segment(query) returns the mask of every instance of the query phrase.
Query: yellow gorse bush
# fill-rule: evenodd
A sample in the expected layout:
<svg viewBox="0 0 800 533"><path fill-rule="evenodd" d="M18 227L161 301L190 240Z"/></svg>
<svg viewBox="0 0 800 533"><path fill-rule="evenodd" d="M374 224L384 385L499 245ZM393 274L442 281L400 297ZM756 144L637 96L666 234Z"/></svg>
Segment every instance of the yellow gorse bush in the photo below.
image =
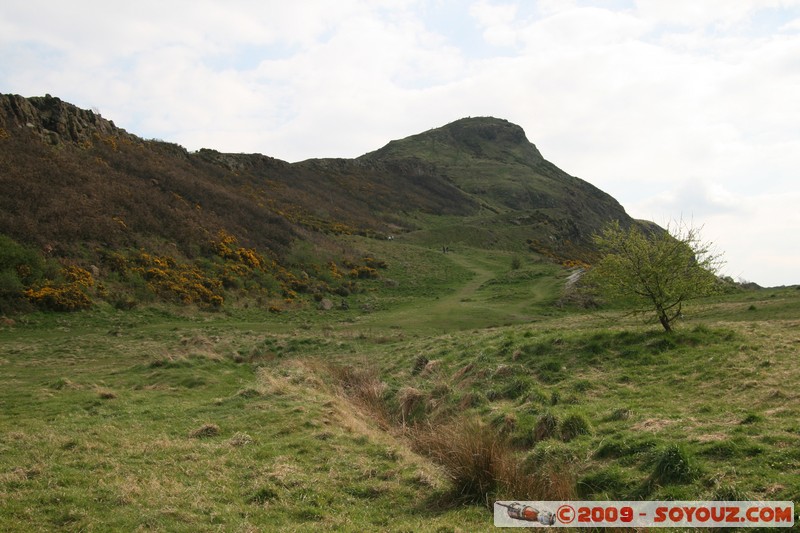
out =
<svg viewBox="0 0 800 533"><path fill-rule="evenodd" d="M25 297L33 304L44 309L59 311L74 311L87 309L92 306L92 300L87 291L95 285L95 280L89 271L76 266L71 265L62 269L62 276L66 282L60 284L49 280L40 286L27 288L24 292Z"/></svg>
<svg viewBox="0 0 800 533"><path fill-rule="evenodd" d="M178 263L174 258L167 256L157 256L141 251L132 261L133 265L129 270L142 276L147 282L148 288L160 297L166 300L184 304L195 304L204 308L218 308L225 302L222 293L223 288L221 280L207 275L197 267Z"/></svg>

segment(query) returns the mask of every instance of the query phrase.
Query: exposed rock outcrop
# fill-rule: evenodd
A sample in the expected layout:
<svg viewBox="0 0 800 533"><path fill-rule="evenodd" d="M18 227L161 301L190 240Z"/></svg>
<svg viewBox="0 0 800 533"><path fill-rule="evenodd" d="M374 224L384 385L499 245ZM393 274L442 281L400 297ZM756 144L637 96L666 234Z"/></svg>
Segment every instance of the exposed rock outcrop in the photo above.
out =
<svg viewBox="0 0 800 533"><path fill-rule="evenodd" d="M95 133L105 137L112 136L124 136L134 138L122 129L116 127L113 122L103 118L92 110L84 110L50 95L26 98L18 95L0 94L0 124L7 130L25 128L41 137L44 141L54 145L68 141L78 143L91 140Z"/></svg>

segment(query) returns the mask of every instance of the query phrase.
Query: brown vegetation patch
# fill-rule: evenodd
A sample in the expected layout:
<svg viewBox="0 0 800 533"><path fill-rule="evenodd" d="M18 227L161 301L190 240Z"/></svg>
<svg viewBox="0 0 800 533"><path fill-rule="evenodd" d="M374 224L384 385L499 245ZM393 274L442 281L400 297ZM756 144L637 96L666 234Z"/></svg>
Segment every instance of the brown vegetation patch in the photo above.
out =
<svg viewBox="0 0 800 533"><path fill-rule="evenodd" d="M97 393L100 399L108 400L117 398L117 393L112 390L108 388L104 387L97 387Z"/></svg>
<svg viewBox="0 0 800 533"><path fill-rule="evenodd" d="M474 363L469 363L461 368L453 374L452 379L453 381L457 381L461 379L471 372L475 367Z"/></svg>
<svg viewBox="0 0 800 533"><path fill-rule="evenodd" d="M646 431L657 432L674 423L674 421L663 419L650 418L633 425L631 429L638 431Z"/></svg>
<svg viewBox="0 0 800 533"><path fill-rule="evenodd" d="M710 434L706 434L695 437L695 440L700 443L714 442L723 441L729 437L725 434L721 433L712 433Z"/></svg>
<svg viewBox="0 0 800 533"><path fill-rule="evenodd" d="M205 438L218 436L220 432L220 429L218 425L210 423L207 423L196 429L190 432L189 436L192 438Z"/></svg>
<svg viewBox="0 0 800 533"><path fill-rule="evenodd" d="M547 499L570 499L574 494L574 480L567 467L553 469L546 465L524 465L506 438L489 426L476 419L460 418L444 425L432 425L414 430L410 435L412 446L416 451L429 457L442 466L444 474L453 484L452 497L457 501L477 503L491 505L490 498L505 495L518 499L536 500Z"/></svg>
<svg viewBox="0 0 800 533"><path fill-rule="evenodd" d="M422 375L429 375L435 373L440 369L442 365L440 360L430 360L425 366L422 372Z"/></svg>
<svg viewBox="0 0 800 533"><path fill-rule="evenodd" d="M424 405L427 396L421 391L413 387L407 386L402 388L398 391L397 396L400 407L402 424L405 425L413 413L418 409Z"/></svg>
<svg viewBox="0 0 800 533"><path fill-rule="evenodd" d="M383 396L388 387L380 378L378 372L374 367L332 366L328 369L345 395L360 406L379 418L385 423L388 419L388 411Z"/></svg>
<svg viewBox="0 0 800 533"><path fill-rule="evenodd" d="M253 443L253 439L248 433L237 432L228 442L231 446L238 447Z"/></svg>

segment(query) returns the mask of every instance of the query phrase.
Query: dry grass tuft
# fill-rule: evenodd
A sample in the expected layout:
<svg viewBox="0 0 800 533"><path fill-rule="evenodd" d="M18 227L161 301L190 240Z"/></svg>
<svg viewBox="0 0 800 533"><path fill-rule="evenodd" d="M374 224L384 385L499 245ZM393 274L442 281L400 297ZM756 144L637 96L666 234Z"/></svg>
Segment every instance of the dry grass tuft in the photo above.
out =
<svg viewBox="0 0 800 533"><path fill-rule="evenodd" d="M205 438L218 436L220 432L220 428L216 424L212 424L208 423L190 432L189 436L192 438Z"/></svg>
<svg viewBox="0 0 800 533"><path fill-rule="evenodd" d="M236 432L238 433L234 434L228 442L231 446L238 447L253 443L253 438L249 434L241 432Z"/></svg>
<svg viewBox="0 0 800 533"><path fill-rule="evenodd" d="M397 394L397 398L399 403L401 415L401 420L404 427L408 421L413 419L415 414L421 409L425 410L426 395L421 391L413 387L408 386L400 389Z"/></svg>
<svg viewBox="0 0 800 533"><path fill-rule="evenodd" d="M551 438L556 436L557 427L559 422L557 417L551 413L543 413L539 417L533 430L533 438L534 442L537 442Z"/></svg>
<svg viewBox="0 0 800 533"><path fill-rule="evenodd" d="M428 456L443 466L444 474L452 483L452 495L458 502L490 504L493 498L503 495L519 499L535 500L567 498L574 494L574 481L567 469L522 467L523 463L514 451L508 440L490 427L476 419L460 418L446 425L429 426L415 430L411 435L412 445L417 452Z"/></svg>
<svg viewBox="0 0 800 533"><path fill-rule="evenodd" d="M423 375L430 375L438 372L442 365L440 360L432 360L427 362L421 373Z"/></svg>
<svg viewBox="0 0 800 533"><path fill-rule="evenodd" d="M169 367L186 363L189 360L184 355L169 351L164 351L164 352L153 357L150 361L148 366L151 368Z"/></svg>
<svg viewBox="0 0 800 533"><path fill-rule="evenodd" d="M257 378L258 388L254 390L262 389L264 393L278 396L282 396L288 394L292 388L288 380L280 376L276 375L271 371L264 367L262 367L257 370Z"/></svg>
<svg viewBox="0 0 800 533"><path fill-rule="evenodd" d="M384 399L384 394L387 389L387 385L380 378L376 369L372 367L336 366L331 365L328 369L329 374L336 380L342 391L347 397L385 423L389 418L389 410Z"/></svg>
<svg viewBox="0 0 800 533"><path fill-rule="evenodd" d="M112 390L108 388L104 387L97 387L96 390L98 395L100 399L108 400L109 399L113 399L117 398L117 393Z"/></svg>
<svg viewBox="0 0 800 533"><path fill-rule="evenodd" d="M420 469L415 472L411 478L411 482L420 487L433 488L437 488L439 484L438 480L428 472Z"/></svg>
<svg viewBox="0 0 800 533"><path fill-rule="evenodd" d="M475 368L475 363L468 363L468 364L456 371L452 376L452 381L455 382L460 380L472 372Z"/></svg>
<svg viewBox="0 0 800 533"><path fill-rule="evenodd" d="M671 420L663 419L650 418L633 425L631 429L638 431L644 431L657 432L670 425L673 423Z"/></svg>

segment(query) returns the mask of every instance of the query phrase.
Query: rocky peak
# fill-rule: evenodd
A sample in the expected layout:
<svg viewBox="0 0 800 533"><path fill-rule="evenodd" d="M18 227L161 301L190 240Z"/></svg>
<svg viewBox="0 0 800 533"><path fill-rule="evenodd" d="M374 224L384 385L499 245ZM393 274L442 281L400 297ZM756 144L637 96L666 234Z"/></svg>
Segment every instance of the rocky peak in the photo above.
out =
<svg viewBox="0 0 800 533"><path fill-rule="evenodd" d="M535 146L527 138L523 128L506 120L492 117L472 117L458 120L443 127L455 141L476 156L505 160L511 152L523 157L530 163L537 163L542 161L542 155Z"/></svg>
<svg viewBox="0 0 800 533"><path fill-rule="evenodd" d="M79 143L91 139L95 133L105 136L129 135L123 130L116 127L113 122L105 119L93 111L81 109L58 98L50 96L26 98L18 95L0 94L0 125L10 133L16 130L25 129L41 137L43 141L56 145L62 142L72 142Z"/></svg>
<svg viewBox="0 0 800 533"><path fill-rule="evenodd" d="M472 158L505 162L513 161L530 166L538 165L544 161L540 151L527 138L523 128L506 120L492 117L468 117L428 131L399 140L392 141L380 149L365 155L360 159L382 160L413 157L427 159L432 162L442 163L467 156Z"/></svg>

